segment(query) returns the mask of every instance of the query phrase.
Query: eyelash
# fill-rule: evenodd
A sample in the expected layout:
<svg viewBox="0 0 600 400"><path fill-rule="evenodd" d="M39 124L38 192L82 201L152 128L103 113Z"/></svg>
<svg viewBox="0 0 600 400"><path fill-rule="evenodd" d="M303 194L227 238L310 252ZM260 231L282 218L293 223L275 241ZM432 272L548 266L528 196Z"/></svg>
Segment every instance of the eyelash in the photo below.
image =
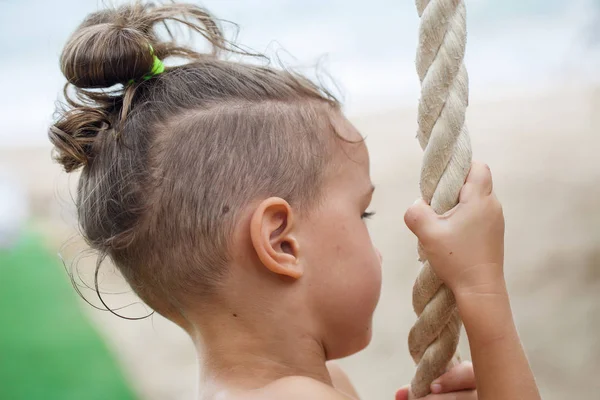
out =
<svg viewBox="0 0 600 400"><path fill-rule="evenodd" d="M371 211L366 211L368 212L364 212L361 216L361 219L368 219L372 218L375 214L375 211L369 212Z"/></svg>

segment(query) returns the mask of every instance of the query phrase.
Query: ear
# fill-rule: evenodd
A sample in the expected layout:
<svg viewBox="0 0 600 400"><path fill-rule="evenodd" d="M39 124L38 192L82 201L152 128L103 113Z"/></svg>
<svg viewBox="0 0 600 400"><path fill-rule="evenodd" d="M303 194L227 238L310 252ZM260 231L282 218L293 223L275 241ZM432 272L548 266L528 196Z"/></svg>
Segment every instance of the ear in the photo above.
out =
<svg viewBox="0 0 600 400"><path fill-rule="evenodd" d="M298 243L294 235L295 228L292 208L284 199L273 197L263 201L253 213L250 225L250 234L254 249L264 266L274 273L297 279L302 276L303 270L298 260L299 248Z"/></svg>

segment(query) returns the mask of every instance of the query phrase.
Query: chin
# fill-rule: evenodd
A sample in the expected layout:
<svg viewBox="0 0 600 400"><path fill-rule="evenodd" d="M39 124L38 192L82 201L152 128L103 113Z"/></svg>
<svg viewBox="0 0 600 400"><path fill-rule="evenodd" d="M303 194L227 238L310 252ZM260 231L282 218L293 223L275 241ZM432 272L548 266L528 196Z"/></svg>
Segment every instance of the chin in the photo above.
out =
<svg viewBox="0 0 600 400"><path fill-rule="evenodd" d="M362 337L362 338L363 339L358 342L358 346L352 354L358 353L359 352L365 349L371 342L373 334L372 323L373 322L369 322L368 326Z"/></svg>
<svg viewBox="0 0 600 400"><path fill-rule="evenodd" d="M326 347L328 360L332 360L339 359L353 355L365 349L370 343L372 339L372 323L368 322L366 330L363 325L361 328L355 329L356 333L350 337L347 336L347 333L342 335L338 335L338 339L334 345Z"/></svg>

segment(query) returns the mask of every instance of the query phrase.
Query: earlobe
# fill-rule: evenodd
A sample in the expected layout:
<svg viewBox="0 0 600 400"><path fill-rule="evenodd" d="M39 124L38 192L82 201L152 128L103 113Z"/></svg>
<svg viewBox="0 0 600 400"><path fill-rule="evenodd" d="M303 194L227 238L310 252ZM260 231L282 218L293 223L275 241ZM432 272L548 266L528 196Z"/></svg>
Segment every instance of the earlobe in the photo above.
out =
<svg viewBox="0 0 600 400"><path fill-rule="evenodd" d="M293 233L296 227L292 208L284 199L273 197L262 201L253 214L250 225L250 234L253 246L259 258L265 267L274 273L296 279L302 276L303 270L298 258L299 252L299 244Z"/></svg>

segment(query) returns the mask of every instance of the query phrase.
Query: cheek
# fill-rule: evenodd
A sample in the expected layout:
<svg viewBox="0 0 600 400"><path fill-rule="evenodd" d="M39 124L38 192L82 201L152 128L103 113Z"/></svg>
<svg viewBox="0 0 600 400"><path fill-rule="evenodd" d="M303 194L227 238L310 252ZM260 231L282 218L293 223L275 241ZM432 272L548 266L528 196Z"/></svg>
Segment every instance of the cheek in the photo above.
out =
<svg viewBox="0 0 600 400"><path fill-rule="evenodd" d="M341 227L336 234L323 239L317 262L321 281L325 284L323 288L326 292L340 300L340 306L351 310L364 309L371 313L377 303L381 286L381 259L379 254L373 246L366 226L360 221L352 227Z"/></svg>
<svg viewBox="0 0 600 400"><path fill-rule="evenodd" d="M340 267L346 281L345 284L346 295L349 309L360 310L363 315L367 314L372 315L378 302L380 294L382 281L382 275L381 260L376 250L372 245L367 233L366 241L370 245L359 248L358 246L348 250L348 256L346 264Z"/></svg>
<svg viewBox="0 0 600 400"><path fill-rule="evenodd" d="M336 266L345 279L347 288L356 296L356 301L363 303L376 303L379 297L379 293L381 288L382 272L380 255L373 245L367 228L364 222L360 221L349 230L349 237L345 238L342 252L340 259L344 260L344 262Z"/></svg>
<svg viewBox="0 0 600 400"><path fill-rule="evenodd" d="M380 297L382 277L379 259L372 246L360 252L354 252L352 257L347 257L345 265L339 265L339 282L332 296L328 318L329 322L328 326L329 340L328 353L333 358L339 358L351 355L363 349L370 343L372 336L372 323L373 315Z"/></svg>
<svg viewBox="0 0 600 400"><path fill-rule="evenodd" d="M371 327L372 317L380 295L382 275L380 257L372 244L367 230L362 222L358 221L360 225L357 224L350 229L340 229L339 233L323 243L319 267L319 282L314 282L317 289L314 299L318 301L314 305L320 314L329 344L328 349L331 357L342 357L359 351L367 345L371 338Z"/></svg>

